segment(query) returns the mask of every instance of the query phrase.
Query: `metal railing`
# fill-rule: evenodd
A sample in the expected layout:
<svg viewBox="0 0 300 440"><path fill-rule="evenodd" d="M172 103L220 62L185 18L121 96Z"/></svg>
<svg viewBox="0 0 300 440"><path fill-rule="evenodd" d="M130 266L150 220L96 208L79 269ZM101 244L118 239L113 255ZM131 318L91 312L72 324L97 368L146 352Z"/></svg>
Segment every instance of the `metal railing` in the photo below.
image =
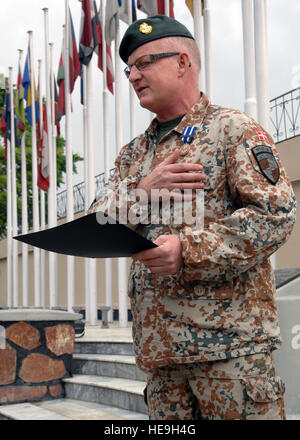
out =
<svg viewBox="0 0 300 440"><path fill-rule="evenodd" d="M270 102L270 111L271 133L276 143L289 139L298 135L300 135L300 87L299 87L273 99ZM84 211L85 207L85 184L83 182L74 186L74 214ZM57 205L58 219L66 218L67 194L66 190L65 190L57 194ZM105 174L101 173L95 177L95 194L98 199L105 184ZM114 170L114 169L109 170L111 176Z"/></svg>
<svg viewBox="0 0 300 440"><path fill-rule="evenodd" d="M85 207L85 182L82 182L74 186L73 190L74 204L74 214L84 211ZM67 191L65 190L57 194L57 215L58 219L66 218L67 214ZM105 172L95 176L95 196L97 199L100 197L103 190L106 182L105 177ZM110 170L110 175L112 175L114 171L114 168Z"/></svg>
<svg viewBox="0 0 300 440"><path fill-rule="evenodd" d="M288 92L271 100L270 103L270 111L271 133L276 143L289 139L298 135L300 135L300 87Z"/></svg>

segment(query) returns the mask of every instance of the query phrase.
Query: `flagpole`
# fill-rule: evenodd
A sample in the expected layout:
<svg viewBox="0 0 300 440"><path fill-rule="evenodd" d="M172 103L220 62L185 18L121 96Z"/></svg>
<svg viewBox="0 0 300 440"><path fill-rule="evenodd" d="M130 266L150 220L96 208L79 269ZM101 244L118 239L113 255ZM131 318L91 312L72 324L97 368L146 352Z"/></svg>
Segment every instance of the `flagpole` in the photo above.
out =
<svg viewBox="0 0 300 440"><path fill-rule="evenodd" d="M57 179L57 163L56 140L55 115L55 96L54 83L55 79L53 57L54 44L49 42L50 54L50 98L51 116L50 121L51 119L52 147L52 162L53 184L52 190L53 196L53 225L56 226L57 224L57 201L56 197ZM57 260L55 264L55 268L57 271Z"/></svg>
<svg viewBox="0 0 300 440"><path fill-rule="evenodd" d="M85 212L86 214L92 201L93 195L89 194L89 182L88 143L88 137L87 114L87 69L86 65L82 64L82 71L83 103L83 131L84 153L84 169L85 191ZM89 272L90 264L90 258L85 258L85 318L86 322L90 322L90 295L89 282L90 276Z"/></svg>
<svg viewBox="0 0 300 440"><path fill-rule="evenodd" d="M10 109L11 139L10 145L11 151L11 178L12 186L11 184L12 204L12 230L13 236L18 235L17 206L16 176L16 166L15 143L15 110L14 105L13 82L13 68L9 66L9 81L10 103ZM15 240L13 240L12 245L13 264L12 268L13 280L13 307L18 307L18 242Z"/></svg>
<svg viewBox="0 0 300 440"><path fill-rule="evenodd" d="M28 218L27 195L27 172L26 159L25 130L21 139L21 177L22 199L22 234L28 234ZM22 303L23 307L28 307L28 247L27 243L22 243ZM19 65L21 66L23 50L18 49L19 53Z"/></svg>
<svg viewBox="0 0 300 440"><path fill-rule="evenodd" d="M118 51L120 44L120 29L119 10L115 16L116 24L115 47L115 103L116 135L116 154L118 155L123 143L123 134L122 125L123 121L122 112L122 99L121 76L121 65ZM119 323L120 327L128 327L128 316L127 293L127 258L118 258L118 291L119 313ZM113 306L111 298L111 307Z"/></svg>
<svg viewBox="0 0 300 440"><path fill-rule="evenodd" d="M57 177L57 169L56 162L57 158L56 151L56 143L55 120L54 84L55 78L53 66L53 43L49 43L50 55L50 74L49 78L50 84L50 104L51 112L50 117L51 125L51 129L48 133L48 142L51 147L52 167L51 174L49 168L49 183L50 193L48 190L48 198L52 196L52 203L53 215L51 219L51 223L54 228L57 224L57 201L56 197ZM58 292L59 288L58 283L58 258L57 254L53 252L48 252L49 264L49 287L49 299L51 304L50 309L58 305ZM52 132L52 139L50 137Z"/></svg>
<svg viewBox="0 0 300 440"><path fill-rule="evenodd" d="M43 123L44 123L42 115L43 115L43 102L41 84L42 61L40 58L38 61L38 75L39 93L38 97L39 101L39 108L40 120L39 124L40 132L40 138L43 139ZM41 249L40 253L41 253L41 294L41 308L45 308L46 303L45 298L46 298L45 283L46 279L45 260L46 253L44 249ZM40 195L40 218L41 230L45 230L45 195L44 191L40 189L39 191Z"/></svg>
<svg viewBox="0 0 300 440"><path fill-rule="evenodd" d="M67 221L69 222L73 220L74 216L73 209L74 205L73 194L73 180L72 176L73 170L72 145L71 108L70 81L69 47L70 16L69 13L69 1L65 0L65 43L64 58L65 80L65 99L66 113L65 117L66 137L66 172L67 194ZM73 311L74 301L74 256L67 255L67 293L68 311Z"/></svg>
<svg viewBox="0 0 300 440"><path fill-rule="evenodd" d="M211 53L212 52L211 45L211 15L210 0L204 0L204 16L203 14L204 31L205 39L204 37L205 53L205 74L206 94L211 101L213 98L212 94L213 94L212 78Z"/></svg>
<svg viewBox="0 0 300 440"><path fill-rule="evenodd" d="M107 78L107 71L106 48L105 21L106 13L106 0L102 0L101 5L101 11L102 23L101 27L102 37L102 55L103 77L103 115L104 151L105 177L105 181L108 182L109 176L110 165L109 142L109 131L108 108L108 101ZM112 262L111 258L105 258L105 278L106 300L106 304L109 305L112 301Z"/></svg>
<svg viewBox="0 0 300 440"><path fill-rule="evenodd" d="M7 169L7 307L10 308L12 307L12 205L11 182L11 153L10 142L7 138L7 159L6 163Z"/></svg>
<svg viewBox="0 0 300 440"><path fill-rule="evenodd" d="M269 102L270 98L269 93L269 70L268 59L267 16L266 0L257 1L259 0L254 0L254 16L255 50L256 83L257 114L258 120L262 127L268 131L270 128L270 113ZM274 270L276 267L276 254L273 254L270 259Z"/></svg>
<svg viewBox="0 0 300 440"><path fill-rule="evenodd" d="M203 23L202 8L202 2L199 0L193 0L194 24L194 33L195 39L199 48L201 57L201 68L199 76L199 87L201 91L206 91L205 76L205 60L204 37Z"/></svg>
<svg viewBox="0 0 300 440"><path fill-rule="evenodd" d="M93 104L94 100L93 85L93 81L92 62L90 61L86 68L86 73L87 79L86 83L87 103L87 137L88 141L87 146L87 155L88 161L87 165L88 169L88 190L89 204L91 204L94 199L95 193L95 182L94 159L94 139L93 135L94 131L93 114ZM88 265L89 269L89 307L90 325L97 325L97 304L96 259L89 259Z"/></svg>
<svg viewBox="0 0 300 440"><path fill-rule="evenodd" d="M48 200L48 227L52 227L56 226L56 220L55 211L56 202L55 195L56 191L54 169L54 164L52 138L51 108L50 87L50 58L49 35L49 27L48 8L43 8L44 14L44 37L45 59L45 72L46 94L47 129L48 133L47 140L48 155L49 177ZM49 251L48 255L49 259L49 304L50 308L57 306L57 268L56 270L57 262L57 257L55 253Z"/></svg>
<svg viewBox="0 0 300 440"><path fill-rule="evenodd" d="M253 5L253 0L241 0L242 13L243 21L243 38L244 60L244 70L245 92L245 98L244 109L245 113L254 118L257 118L256 97L255 68L255 58L254 35L254 28Z"/></svg>
<svg viewBox="0 0 300 440"><path fill-rule="evenodd" d="M136 115L135 100L134 91L132 86L129 82L129 93L130 113L130 136L132 140L135 137L136 133ZM132 0L126 0L128 1L129 25L129 27L132 23Z"/></svg>
<svg viewBox="0 0 300 440"><path fill-rule="evenodd" d="M37 175L37 150L36 127L35 91L33 53L32 31L28 31L29 36L30 58L30 68L29 66L30 73L31 95L31 104L32 126L31 130L32 148L32 188L33 210L33 231L36 232L39 230L39 205L38 198ZM34 247L34 301L35 307L40 307L40 251L38 247Z"/></svg>
<svg viewBox="0 0 300 440"><path fill-rule="evenodd" d="M170 4L169 0L164 0L164 8L165 14L166 16L170 16Z"/></svg>

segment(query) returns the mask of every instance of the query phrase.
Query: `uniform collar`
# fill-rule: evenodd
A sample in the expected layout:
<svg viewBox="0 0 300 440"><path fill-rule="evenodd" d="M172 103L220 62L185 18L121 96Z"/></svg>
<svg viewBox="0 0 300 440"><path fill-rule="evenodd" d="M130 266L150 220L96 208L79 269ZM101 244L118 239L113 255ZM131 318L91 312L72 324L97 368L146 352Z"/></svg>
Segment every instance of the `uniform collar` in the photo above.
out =
<svg viewBox="0 0 300 440"><path fill-rule="evenodd" d="M175 131L181 134L185 127L194 125L198 126L202 124L205 115L208 107L210 103L206 95L202 92L201 93L200 100L191 107L178 125L178 126L174 128Z"/></svg>
<svg viewBox="0 0 300 440"><path fill-rule="evenodd" d="M204 92L201 92L199 101L192 106L185 115L178 125L173 130L181 134L183 130L186 126L191 126L196 125L198 126L202 124L203 120L210 102ZM154 135L158 125L158 121L155 117L150 124L146 131L146 135L150 136Z"/></svg>

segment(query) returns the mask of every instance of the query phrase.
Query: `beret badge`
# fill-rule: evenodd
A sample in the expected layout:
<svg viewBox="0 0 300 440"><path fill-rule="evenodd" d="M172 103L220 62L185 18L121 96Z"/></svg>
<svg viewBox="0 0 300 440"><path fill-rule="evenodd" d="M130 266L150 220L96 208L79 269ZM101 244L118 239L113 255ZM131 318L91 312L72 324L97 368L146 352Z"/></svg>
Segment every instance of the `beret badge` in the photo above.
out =
<svg viewBox="0 0 300 440"><path fill-rule="evenodd" d="M152 26L148 24L145 22L144 22L140 24L139 31L142 33L146 34L150 34L152 31Z"/></svg>

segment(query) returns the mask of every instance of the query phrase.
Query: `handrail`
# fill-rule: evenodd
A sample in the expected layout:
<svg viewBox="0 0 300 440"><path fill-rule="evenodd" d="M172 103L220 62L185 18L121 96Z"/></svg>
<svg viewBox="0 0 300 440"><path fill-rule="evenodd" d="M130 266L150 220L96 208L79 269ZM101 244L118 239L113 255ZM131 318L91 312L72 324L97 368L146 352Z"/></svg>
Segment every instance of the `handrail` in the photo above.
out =
<svg viewBox="0 0 300 440"><path fill-rule="evenodd" d="M300 87L299 87L270 100L270 115L271 129L270 131L276 143L292 138L300 134ZM85 207L85 188L84 181L74 186L74 214L84 211ZM57 194L57 205L58 219L66 218L67 194L66 190L65 190ZM96 196L98 199L105 184L105 173L101 173L95 177ZM115 169L110 169L110 173L111 175Z"/></svg>
<svg viewBox="0 0 300 440"><path fill-rule="evenodd" d="M271 133L276 143L281 142L294 137L300 134L300 86L286 93L274 98L270 102L270 111Z"/></svg>

